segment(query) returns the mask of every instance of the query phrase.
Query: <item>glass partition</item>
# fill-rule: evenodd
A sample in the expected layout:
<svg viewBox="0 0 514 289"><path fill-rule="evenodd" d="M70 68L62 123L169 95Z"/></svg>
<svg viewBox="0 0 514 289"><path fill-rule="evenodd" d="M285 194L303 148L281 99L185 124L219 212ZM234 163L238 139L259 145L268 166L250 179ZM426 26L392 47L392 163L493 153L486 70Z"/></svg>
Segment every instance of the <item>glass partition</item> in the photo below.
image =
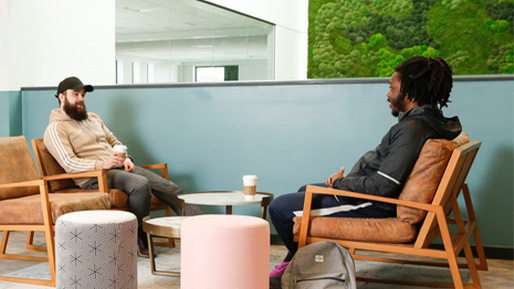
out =
<svg viewBox="0 0 514 289"><path fill-rule="evenodd" d="M274 80L274 25L260 20L199 1L187 0L116 0L116 71L118 84L145 83L170 83L204 81L220 81L220 77L209 78L210 72L223 70L223 81L246 80ZM200 77L197 73L203 73Z"/></svg>

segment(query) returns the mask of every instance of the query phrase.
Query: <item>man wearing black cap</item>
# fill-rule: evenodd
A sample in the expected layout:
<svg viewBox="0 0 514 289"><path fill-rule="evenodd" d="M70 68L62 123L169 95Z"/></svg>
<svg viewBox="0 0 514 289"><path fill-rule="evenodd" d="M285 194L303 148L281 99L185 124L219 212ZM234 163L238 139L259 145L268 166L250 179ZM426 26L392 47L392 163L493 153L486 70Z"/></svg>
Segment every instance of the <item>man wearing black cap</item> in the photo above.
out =
<svg viewBox="0 0 514 289"><path fill-rule="evenodd" d="M170 180L165 179L150 171L134 165L130 157L125 157L114 151L113 146L122 144L105 125L99 116L86 110L85 99L86 92L92 92L95 88L91 85L85 85L76 77L68 77L59 84L56 96L59 100L60 108L52 110L50 117L50 122L44 134L44 143L50 152L67 173L75 173L98 169L105 169L109 188L119 189L127 193L129 198L129 208L137 217L139 226L138 237L138 246L140 255L148 257L148 247L147 240L142 229L142 218L150 214L151 192L164 203L171 207L178 215L182 211L176 204L177 196L183 192L181 188ZM77 178L73 181L83 189L98 189L98 183L96 178ZM186 210L187 215L193 215L202 213L198 207L187 205Z"/></svg>

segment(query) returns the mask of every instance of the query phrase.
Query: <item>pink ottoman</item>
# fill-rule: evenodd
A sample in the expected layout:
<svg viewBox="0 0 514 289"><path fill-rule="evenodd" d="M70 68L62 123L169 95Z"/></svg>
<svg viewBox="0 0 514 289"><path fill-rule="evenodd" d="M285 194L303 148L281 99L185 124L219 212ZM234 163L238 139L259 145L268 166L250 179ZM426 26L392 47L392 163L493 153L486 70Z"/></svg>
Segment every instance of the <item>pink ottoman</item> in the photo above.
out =
<svg viewBox="0 0 514 289"><path fill-rule="evenodd" d="M188 218L181 223L181 289L269 289L270 230L268 221L255 217L231 215L202 215Z"/></svg>

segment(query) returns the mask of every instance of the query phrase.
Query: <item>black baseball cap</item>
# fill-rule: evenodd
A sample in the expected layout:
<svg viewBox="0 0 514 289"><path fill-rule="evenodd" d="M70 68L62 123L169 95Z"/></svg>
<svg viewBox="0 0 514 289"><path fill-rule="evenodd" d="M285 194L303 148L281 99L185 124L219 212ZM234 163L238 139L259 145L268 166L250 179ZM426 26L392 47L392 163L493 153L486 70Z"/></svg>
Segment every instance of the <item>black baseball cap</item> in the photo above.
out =
<svg viewBox="0 0 514 289"><path fill-rule="evenodd" d="M90 92L94 91L94 87L91 85L84 85L80 79L76 77L72 76L74 77L69 77L60 82L58 86L56 97L61 93L69 89L76 90L74 91L84 88L86 92Z"/></svg>

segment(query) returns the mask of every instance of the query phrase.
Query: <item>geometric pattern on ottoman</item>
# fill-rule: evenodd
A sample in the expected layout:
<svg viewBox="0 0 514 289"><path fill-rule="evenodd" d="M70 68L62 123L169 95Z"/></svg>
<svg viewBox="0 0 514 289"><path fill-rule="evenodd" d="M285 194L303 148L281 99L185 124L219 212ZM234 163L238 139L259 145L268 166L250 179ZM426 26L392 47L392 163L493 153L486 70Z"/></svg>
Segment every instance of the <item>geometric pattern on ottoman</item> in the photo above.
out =
<svg viewBox="0 0 514 289"><path fill-rule="evenodd" d="M56 223L55 235L57 288L63 289L94 288L137 289L137 221L135 215L129 212L108 210L93 210L69 213L59 217Z"/></svg>

